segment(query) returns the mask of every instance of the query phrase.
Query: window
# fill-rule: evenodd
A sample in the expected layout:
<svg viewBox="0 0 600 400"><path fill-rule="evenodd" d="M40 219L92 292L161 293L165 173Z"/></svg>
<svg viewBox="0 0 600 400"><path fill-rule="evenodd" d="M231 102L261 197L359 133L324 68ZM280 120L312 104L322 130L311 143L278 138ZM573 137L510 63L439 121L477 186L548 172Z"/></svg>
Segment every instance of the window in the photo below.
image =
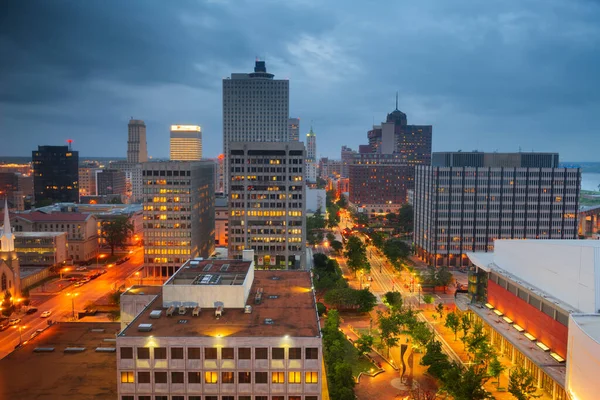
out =
<svg viewBox="0 0 600 400"><path fill-rule="evenodd" d="M184 383L184 372L176 371L172 372L171 373L171 383Z"/></svg>
<svg viewBox="0 0 600 400"><path fill-rule="evenodd" d="M155 372L154 379L156 384L157 383L167 383L167 372Z"/></svg>
<svg viewBox="0 0 600 400"><path fill-rule="evenodd" d="M290 348L289 351L289 359L301 359L302 357L302 353L301 348Z"/></svg>
<svg viewBox="0 0 600 400"><path fill-rule="evenodd" d="M134 396L123 396L122 395L121 400L134 400Z"/></svg>
<svg viewBox="0 0 600 400"><path fill-rule="evenodd" d="M234 378L234 372L222 372L222 383L235 383Z"/></svg>
<svg viewBox="0 0 600 400"><path fill-rule="evenodd" d="M141 348L137 348L137 358L140 359L149 359L150 357L150 353L149 348L143 347Z"/></svg>
<svg viewBox="0 0 600 400"><path fill-rule="evenodd" d="M285 400L284 396L272 396L271 399L274 400Z"/></svg>
<svg viewBox="0 0 600 400"><path fill-rule="evenodd" d="M188 400L201 400L201 396L188 396ZM209 395L208 397L210 397ZM316 400L316 398L314 399Z"/></svg>
<svg viewBox="0 0 600 400"><path fill-rule="evenodd" d="M218 383L218 372L212 371L205 371L205 383L211 384Z"/></svg>
<svg viewBox="0 0 600 400"><path fill-rule="evenodd" d="M282 384L285 383L285 373L283 372L272 372L272 383Z"/></svg>
<svg viewBox="0 0 600 400"><path fill-rule="evenodd" d="M268 373L266 372L255 372L255 383L261 383L265 384L268 383Z"/></svg>
<svg viewBox="0 0 600 400"><path fill-rule="evenodd" d="M205 396L205 400L218 400L218 397L216 396Z"/></svg>
<svg viewBox="0 0 600 400"><path fill-rule="evenodd" d="M173 396L172 395L171 400L185 400L184 396Z"/></svg>
<svg viewBox="0 0 600 400"><path fill-rule="evenodd" d="M318 348L306 348L305 351L305 359L309 360L310 359L318 359Z"/></svg>
<svg viewBox="0 0 600 400"><path fill-rule="evenodd" d="M200 359L201 357L200 352L200 348L195 347L192 347L188 348L188 359Z"/></svg>
<svg viewBox="0 0 600 400"><path fill-rule="evenodd" d="M158 396L154 396L154 400L168 400L168 396L160 395Z"/></svg>
<svg viewBox="0 0 600 400"><path fill-rule="evenodd" d="M138 383L150 383L150 372L145 371L142 371L138 372Z"/></svg>
<svg viewBox="0 0 600 400"><path fill-rule="evenodd" d="M272 351L272 359L276 359L279 360L284 359L285 351L285 349L283 348L273 348Z"/></svg>
<svg viewBox="0 0 600 400"><path fill-rule="evenodd" d="M201 382L202 376L200 371L189 371L188 374L188 383L200 384Z"/></svg>
<svg viewBox="0 0 600 400"><path fill-rule="evenodd" d="M255 398L253 399L258 400L268 400L268 396L255 396Z"/></svg>
<svg viewBox="0 0 600 400"><path fill-rule="evenodd" d="M316 372L306 372L305 375L305 383L310 383L314 384L318 383L318 372L314 371Z"/></svg>
<svg viewBox="0 0 600 400"><path fill-rule="evenodd" d="M171 359L183 359L183 348L181 347L175 347L171 348Z"/></svg>
<svg viewBox="0 0 600 400"><path fill-rule="evenodd" d="M290 371L288 374L288 383L293 383L297 384L301 383L301 372L299 371Z"/></svg>
<svg viewBox="0 0 600 400"><path fill-rule="evenodd" d="M238 383L251 383L251 373L249 372L238 372Z"/></svg>
<svg viewBox="0 0 600 400"><path fill-rule="evenodd" d="M154 349L154 358L157 359L166 359L167 357L167 349L164 347L158 347Z"/></svg>
<svg viewBox="0 0 600 400"><path fill-rule="evenodd" d="M120 350L120 358L123 359L133 359L133 348L131 347L121 347Z"/></svg>
<svg viewBox="0 0 600 400"><path fill-rule="evenodd" d="M151 400L151 396L138 396L138 400Z"/></svg>
<svg viewBox="0 0 600 400"><path fill-rule="evenodd" d="M221 399L224 400L235 400L235 397L233 396L222 396Z"/></svg>
<svg viewBox="0 0 600 400"><path fill-rule="evenodd" d="M305 396L305 400L317 400L317 396ZM190 400L192 400L191 398Z"/></svg>
<svg viewBox="0 0 600 400"><path fill-rule="evenodd" d="M133 383L135 382L134 377L134 372L132 371L122 371L121 374L121 383Z"/></svg>
<svg viewBox="0 0 600 400"><path fill-rule="evenodd" d="M234 349L232 348L222 348L222 359L234 359Z"/></svg>
<svg viewBox="0 0 600 400"><path fill-rule="evenodd" d="M251 400L251 396L238 396L238 400Z"/></svg>
<svg viewBox="0 0 600 400"><path fill-rule="evenodd" d="M268 349L266 348L256 348L255 351L255 359L268 359Z"/></svg>
<svg viewBox="0 0 600 400"><path fill-rule="evenodd" d="M238 359L251 359L251 349L249 348L238 348Z"/></svg>
<svg viewBox="0 0 600 400"><path fill-rule="evenodd" d="M217 348L205 348L205 359L217 360Z"/></svg>
<svg viewBox="0 0 600 400"><path fill-rule="evenodd" d="M301 400L301 396L290 396L289 395L288 400Z"/></svg>

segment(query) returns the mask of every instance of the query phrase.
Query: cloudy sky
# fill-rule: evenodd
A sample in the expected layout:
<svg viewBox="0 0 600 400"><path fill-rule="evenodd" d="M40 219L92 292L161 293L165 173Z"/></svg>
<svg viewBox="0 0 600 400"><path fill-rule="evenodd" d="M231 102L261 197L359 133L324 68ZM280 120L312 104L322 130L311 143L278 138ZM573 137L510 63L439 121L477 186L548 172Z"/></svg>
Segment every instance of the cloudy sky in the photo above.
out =
<svg viewBox="0 0 600 400"><path fill-rule="evenodd" d="M395 91L399 91L399 109L406 113L410 124L433 124L434 150L534 151L559 151L563 161L599 161L600 129L600 2L593 0L389 0L367 1L299 0L117 1L7 0L0 8L0 155L30 155L37 144L61 144L70 137L82 156L126 156L127 121L132 116L147 123L149 154L155 157L168 157L168 132L170 123L200 124L203 128L205 156L216 156L222 149L221 80L232 72L250 72L257 56L266 60L269 72L290 80L290 114L301 118L301 131L307 132L312 119L318 138L319 155L339 158L342 143L355 148L366 141L366 131L394 108Z"/></svg>

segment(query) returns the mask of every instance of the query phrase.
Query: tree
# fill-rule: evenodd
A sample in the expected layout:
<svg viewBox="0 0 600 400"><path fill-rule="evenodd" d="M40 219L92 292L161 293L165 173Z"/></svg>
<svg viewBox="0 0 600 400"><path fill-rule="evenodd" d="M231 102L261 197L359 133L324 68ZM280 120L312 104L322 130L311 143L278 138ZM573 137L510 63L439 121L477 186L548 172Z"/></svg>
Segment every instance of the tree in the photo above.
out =
<svg viewBox="0 0 600 400"><path fill-rule="evenodd" d="M327 268L328 256L322 253L315 253L313 256L313 264L315 269L323 269Z"/></svg>
<svg viewBox="0 0 600 400"><path fill-rule="evenodd" d="M347 208L348 204L348 202L344 195L341 195L336 204L338 207L343 209Z"/></svg>
<svg viewBox="0 0 600 400"><path fill-rule="evenodd" d="M9 317L14 311L15 307L12 300L12 295L7 289L4 294L4 298L1 304L2 304L2 314L7 317Z"/></svg>
<svg viewBox="0 0 600 400"><path fill-rule="evenodd" d="M385 242L385 238L383 234L383 233L375 231L370 234L370 237L372 241L373 245L379 249L383 249Z"/></svg>
<svg viewBox="0 0 600 400"><path fill-rule="evenodd" d="M132 224L127 216L119 216L115 219L102 222L101 227L101 236L111 248L111 255L114 255L115 247L123 247L131 233L133 232L134 228Z"/></svg>
<svg viewBox="0 0 600 400"><path fill-rule="evenodd" d="M457 337L457 333L461 326L461 322L460 319L456 313L457 312L452 311L446 315L446 320L444 326L450 329L454 332L454 340L456 341Z"/></svg>
<svg viewBox="0 0 600 400"><path fill-rule="evenodd" d="M444 307L443 303L439 302L435 308L436 311L439 316L440 320L444 319L443 318Z"/></svg>
<svg viewBox="0 0 600 400"><path fill-rule="evenodd" d="M400 269L400 262L406 260L410 256L411 250L410 246L404 241L398 238L391 238L386 241L383 246L383 252L387 259L398 269Z"/></svg>
<svg viewBox="0 0 600 400"><path fill-rule="evenodd" d="M332 248L338 255L343 249L343 243L337 240L334 240L330 242L331 249Z"/></svg>
<svg viewBox="0 0 600 400"><path fill-rule="evenodd" d="M110 304L120 305L121 292L117 290L109 294Z"/></svg>
<svg viewBox="0 0 600 400"><path fill-rule="evenodd" d="M427 304L432 304L434 300L433 296L430 294L427 294L423 295L423 301Z"/></svg>
<svg viewBox="0 0 600 400"><path fill-rule="evenodd" d="M374 337L370 335L366 334L361 334L357 340L355 342L356 348L358 352L361 356L366 354L370 352L372 347L374 343Z"/></svg>
<svg viewBox="0 0 600 400"><path fill-rule="evenodd" d="M462 340L465 341L468 333L472 326L472 322L468 315L469 314L464 313L460 319L460 328L463 332L463 336Z"/></svg>
<svg viewBox="0 0 600 400"><path fill-rule="evenodd" d="M433 333L428 327L426 323L422 321L416 321L410 328L408 333L412 337L415 344L419 347L423 347L427 345L433 338Z"/></svg>
<svg viewBox="0 0 600 400"><path fill-rule="evenodd" d="M108 317L111 322L115 322L115 321L119 320L120 316L120 310L113 310L108 313Z"/></svg>
<svg viewBox="0 0 600 400"><path fill-rule="evenodd" d="M344 288L340 289L332 289L327 292L324 297L325 302L334 308L347 309L354 309L360 312L369 312L375 307L377 300L375 296L367 289L357 290L350 288Z"/></svg>
<svg viewBox="0 0 600 400"><path fill-rule="evenodd" d="M466 348L475 363L487 366L488 361L496 354L489 342L489 336L483 329L483 325L477 321L473 326L473 330L466 338Z"/></svg>
<svg viewBox="0 0 600 400"><path fill-rule="evenodd" d="M483 388L483 384L489 380L489 377L485 371L472 365L463 370L459 365L453 363L442 376L442 388L446 390L449 394L453 396L454 400L482 400L490 398L490 393Z"/></svg>
<svg viewBox="0 0 600 400"><path fill-rule="evenodd" d="M358 301L357 303L359 307L358 310L360 312L368 312L372 311L377 304L377 299L375 295L371 293L369 289L366 288L358 291Z"/></svg>
<svg viewBox="0 0 600 400"><path fill-rule="evenodd" d="M513 369L512 369L509 375L509 380L508 391L518 400L528 400L528 399L541 397L542 395L536 394L537 390L535 379L525 368L519 366Z"/></svg>
<svg viewBox="0 0 600 400"><path fill-rule="evenodd" d="M330 244L334 241L336 240L336 236L333 233L329 232L328 232L326 236L327 240Z"/></svg>
<svg viewBox="0 0 600 400"><path fill-rule="evenodd" d="M488 366L488 369L490 376L496 378L497 380L496 384L497 388L499 388L500 382L500 376L506 369L506 368L498 359L498 357L493 357Z"/></svg>
<svg viewBox="0 0 600 400"><path fill-rule="evenodd" d="M396 311L401 310L403 305L403 301L401 293L396 291L391 291L385 293L382 300L384 304L386 304L392 311Z"/></svg>
<svg viewBox="0 0 600 400"><path fill-rule="evenodd" d="M443 286L444 288L444 293L446 293L447 286L451 284L454 280L454 278L452 274L446 266L441 266L437 271L436 276L435 274L436 285L439 286Z"/></svg>
<svg viewBox="0 0 600 400"><path fill-rule="evenodd" d="M380 333L381 342L386 346L388 356L389 358L390 348L398 344L398 340L397 336L399 333L399 327L397 319L392 315L385 315L378 310L378 322Z"/></svg>
<svg viewBox="0 0 600 400"><path fill-rule="evenodd" d="M323 303L319 302L317 304L317 311L319 316L321 316L327 312L327 308L326 307Z"/></svg>
<svg viewBox="0 0 600 400"><path fill-rule="evenodd" d="M413 231L414 219L414 214L413 207L408 204L404 204L400 209L398 213L398 224L401 231L405 233L409 233Z"/></svg>
<svg viewBox="0 0 600 400"><path fill-rule="evenodd" d="M366 254L366 250L365 246L358 236L350 236L346 244L346 248L345 255L347 259L347 264L348 268L356 274L357 271L362 269L366 271L370 271L370 265Z"/></svg>
<svg viewBox="0 0 600 400"><path fill-rule="evenodd" d="M431 340L426 346L426 353L421 360L421 364L428 366L427 372L437 379L441 379L445 371L451 367L451 364L448 359L448 356L442 352L442 346L440 342L436 340Z"/></svg>

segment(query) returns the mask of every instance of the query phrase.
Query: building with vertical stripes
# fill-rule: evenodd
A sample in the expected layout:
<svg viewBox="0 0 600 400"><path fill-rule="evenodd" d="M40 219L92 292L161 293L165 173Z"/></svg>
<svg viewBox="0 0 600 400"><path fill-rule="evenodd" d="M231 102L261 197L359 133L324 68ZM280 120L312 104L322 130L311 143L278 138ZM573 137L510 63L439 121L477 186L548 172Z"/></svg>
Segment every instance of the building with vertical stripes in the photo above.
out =
<svg viewBox="0 0 600 400"><path fill-rule="evenodd" d="M196 125L172 125L170 129L170 160L175 161L200 161L202 158L202 136L201 127Z"/></svg>

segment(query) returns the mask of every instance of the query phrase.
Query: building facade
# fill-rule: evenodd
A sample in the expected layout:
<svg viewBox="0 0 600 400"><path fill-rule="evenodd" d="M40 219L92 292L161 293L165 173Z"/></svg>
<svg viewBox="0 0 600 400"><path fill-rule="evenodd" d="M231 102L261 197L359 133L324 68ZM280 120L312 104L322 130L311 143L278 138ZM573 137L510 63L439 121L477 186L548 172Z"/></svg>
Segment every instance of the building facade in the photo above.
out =
<svg viewBox="0 0 600 400"><path fill-rule="evenodd" d="M170 160L175 161L200 161L202 158L202 134L201 127L196 125L171 125L170 132Z"/></svg>
<svg viewBox="0 0 600 400"><path fill-rule="evenodd" d="M233 258L240 257L243 250L254 249L256 268L285 268L296 269L305 267L305 248L306 236L304 163L306 156L303 142L281 142L279 143L231 143L229 156L231 172L229 202L229 255Z"/></svg>
<svg viewBox="0 0 600 400"><path fill-rule="evenodd" d="M229 153L229 145L233 142L287 142L289 138L288 128L289 110L289 80L274 80L274 75L267 72L265 61L256 61L254 72L250 73L233 73L230 78L223 79L223 153L227 159ZM224 173L225 183L224 192L228 193L230 174L228 169L230 164L226 158L224 165L225 169Z"/></svg>
<svg viewBox="0 0 600 400"><path fill-rule="evenodd" d="M465 253L471 251L492 252L495 239L572 239L577 237L577 217L581 176L580 169L533 167L466 167L438 167L418 166L416 170L416 182L414 194L414 210L415 214L414 239L418 256L430 264L454 266L464 265L466 261Z"/></svg>
<svg viewBox="0 0 600 400"><path fill-rule="evenodd" d="M318 174L321 179L326 180L330 178L338 179L341 175L342 169L342 162L339 160L333 160L326 157L322 157L319 162L319 170Z"/></svg>
<svg viewBox="0 0 600 400"><path fill-rule="evenodd" d="M34 197L37 204L57 202L77 202L79 198L78 173L78 165L79 159L77 151L73 151L67 146L38 146L38 151L32 151L32 159L34 174Z"/></svg>
<svg viewBox="0 0 600 400"><path fill-rule="evenodd" d="M229 214L229 210L228 201L227 197L223 196L217 196L215 199L215 247L228 247L228 236Z"/></svg>
<svg viewBox="0 0 600 400"><path fill-rule="evenodd" d="M198 257L208 258L214 250L214 231L215 227L214 216L214 162L195 162L167 161L144 163L142 167L144 197L143 202L144 224L144 277L164 280L171 276L188 259Z"/></svg>
<svg viewBox="0 0 600 400"><path fill-rule="evenodd" d="M135 163L123 162L110 162L110 168L119 170L125 172L126 182L126 194L129 199L129 203L141 203L143 198L143 190L142 169L140 163Z"/></svg>
<svg viewBox="0 0 600 400"><path fill-rule="evenodd" d="M127 185L126 184L126 175L123 171L116 169L106 169L101 171L97 175L97 182L98 196L115 195L126 196Z"/></svg>
<svg viewBox="0 0 600 400"><path fill-rule="evenodd" d="M15 232L15 250L17 253L21 266L46 266L59 265L66 261L68 257L67 252L67 234L64 232Z"/></svg>
<svg viewBox="0 0 600 400"><path fill-rule="evenodd" d="M300 118L289 118L288 121L288 133L289 141L299 141L300 127Z"/></svg>
<svg viewBox="0 0 600 400"><path fill-rule="evenodd" d="M346 146L342 146L341 151L341 177L346 178L350 177L349 176L349 167L353 162L354 155L356 154L356 151L352 150L351 148Z"/></svg>
<svg viewBox="0 0 600 400"><path fill-rule="evenodd" d="M131 119L128 124L128 137L127 158L127 162L135 164L138 163L142 163L148 161L148 157L146 135L146 126L143 120L137 120Z"/></svg>
<svg viewBox="0 0 600 400"><path fill-rule="evenodd" d="M78 169L79 181L79 193L80 197L85 196L98 196L97 185L97 174L102 170L96 166L85 166Z"/></svg>

